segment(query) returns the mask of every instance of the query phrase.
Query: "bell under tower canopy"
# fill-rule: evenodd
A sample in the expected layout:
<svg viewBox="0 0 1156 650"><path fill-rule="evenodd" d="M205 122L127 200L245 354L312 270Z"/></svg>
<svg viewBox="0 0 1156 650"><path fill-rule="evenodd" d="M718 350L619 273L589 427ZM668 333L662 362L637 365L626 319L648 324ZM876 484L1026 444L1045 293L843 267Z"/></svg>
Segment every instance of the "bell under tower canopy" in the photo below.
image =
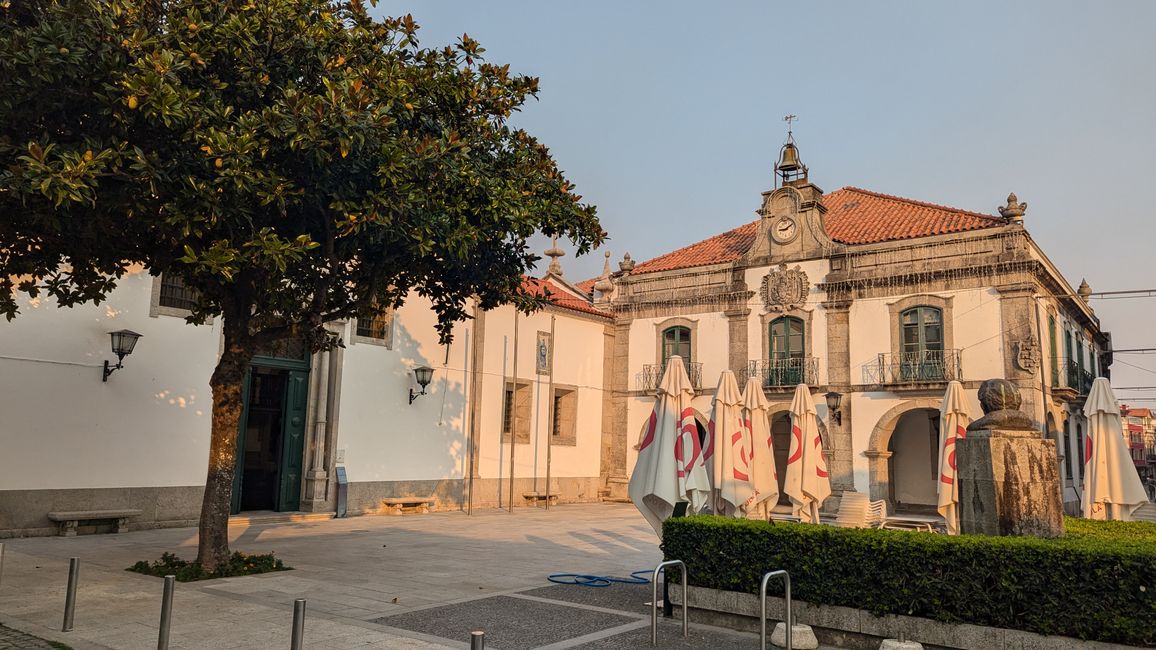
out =
<svg viewBox="0 0 1156 650"><path fill-rule="evenodd" d="M775 168L778 185L784 186L807 183L808 168L801 162L798 149L793 138L793 132L790 125L797 118L793 115L789 115L783 118L788 124L788 133L786 142L781 148L779 158Z"/></svg>

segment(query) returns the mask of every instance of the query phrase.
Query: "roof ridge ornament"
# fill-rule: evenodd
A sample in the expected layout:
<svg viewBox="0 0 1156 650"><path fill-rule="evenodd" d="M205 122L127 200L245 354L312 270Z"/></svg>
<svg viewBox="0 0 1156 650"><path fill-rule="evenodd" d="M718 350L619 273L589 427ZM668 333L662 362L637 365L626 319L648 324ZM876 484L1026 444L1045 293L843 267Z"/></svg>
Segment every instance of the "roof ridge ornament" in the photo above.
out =
<svg viewBox="0 0 1156 650"><path fill-rule="evenodd" d="M610 256L612 254L608 251L604 253L604 267L602 273L592 287L598 294L598 300L601 302L608 301L615 289L614 283L611 279Z"/></svg>
<svg viewBox="0 0 1156 650"><path fill-rule="evenodd" d="M1008 195L1006 206L1002 206L998 208L999 214L1011 223L1022 223L1028 204L1025 202L1021 203L1017 203L1018 199L1015 193L1013 192Z"/></svg>
<svg viewBox="0 0 1156 650"><path fill-rule="evenodd" d="M554 275L560 278L563 277L563 271L559 259L567 253L558 247L557 242L558 238L555 234L552 238L552 246L543 253L551 259L547 271L547 275Z"/></svg>
<svg viewBox="0 0 1156 650"><path fill-rule="evenodd" d="M796 115L790 114L782 118L788 125L788 132L786 142L782 145L778 162L775 167L776 176L782 185L794 184L799 181L806 182L807 178L807 167L801 163L798 150L793 138L793 127L792 123L798 119Z"/></svg>

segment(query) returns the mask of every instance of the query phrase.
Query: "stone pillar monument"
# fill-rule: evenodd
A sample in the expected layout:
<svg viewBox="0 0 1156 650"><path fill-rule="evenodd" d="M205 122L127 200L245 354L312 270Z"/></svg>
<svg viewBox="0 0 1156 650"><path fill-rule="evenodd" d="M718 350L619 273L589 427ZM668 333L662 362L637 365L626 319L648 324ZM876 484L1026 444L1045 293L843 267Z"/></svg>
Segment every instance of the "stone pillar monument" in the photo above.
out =
<svg viewBox="0 0 1156 650"><path fill-rule="evenodd" d="M1059 477L1055 444L1034 427L1030 418L1019 409L1022 401L1016 386L1005 378L984 381L979 390L979 397L985 416L968 426L966 437L956 441L957 479L959 483L959 512L961 533L1012 536L1058 537L1064 534L1062 504L1060 500Z"/></svg>

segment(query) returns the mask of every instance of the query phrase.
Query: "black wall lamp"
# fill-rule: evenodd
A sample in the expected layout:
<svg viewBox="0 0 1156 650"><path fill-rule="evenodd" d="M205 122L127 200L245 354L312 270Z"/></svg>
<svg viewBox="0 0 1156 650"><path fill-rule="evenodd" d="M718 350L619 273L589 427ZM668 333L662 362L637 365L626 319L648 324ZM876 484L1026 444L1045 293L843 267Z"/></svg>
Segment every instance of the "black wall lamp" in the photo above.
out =
<svg viewBox="0 0 1156 650"><path fill-rule="evenodd" d="M426 366L420 366L414 369L415 380L421 388L421 393L414 393L412 386L409 391L409 403L411 404L418 396L426 394L426 388L432 380L433 368Z"/></svg>
<svg viewBox="0 0 1156 650"><path fill-rule="evenodd" d="M836 424L841 425L841 412L840 407L842 395L834 390L825 394L825 399L830 417Z"/></svg>
<svg viewBox="0 0 1156 650"><path fill-rule="evenodd" d="M111 366L108 360L104 361L103 377L102 381L107 382L108 377L116 370L123 368L122 362L124 357L131 354L141 334L126 329L109 333L111 340L111 346L113 353L117 355L118 360L115 366Z"/></svg>

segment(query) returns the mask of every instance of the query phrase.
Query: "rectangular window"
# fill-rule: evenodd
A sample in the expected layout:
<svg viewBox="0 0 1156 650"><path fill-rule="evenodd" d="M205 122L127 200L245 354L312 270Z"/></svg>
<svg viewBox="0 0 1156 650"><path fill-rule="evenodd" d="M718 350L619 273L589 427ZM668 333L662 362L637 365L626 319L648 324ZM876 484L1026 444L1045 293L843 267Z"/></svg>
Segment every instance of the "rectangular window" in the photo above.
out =
<svg viewBox="0 0 1156 650"><path fill-rule="evenodd" d="M553 419L551 429L551 444L555 445L572 446L576 445L576 424L578 411L577 404L577 390L555 387L552 404L553 410Z"/></svg>
<svg viewBox="0 0 1156 650"><path fill-rule="evenodd" d="M384 309L370 317L359 317L356 322L355 331L355 341L360 342L374 343L392 348L392 342L393 322L395 313L393 309Z"/></svg>
<svg viewBox="0 0 1156 650"><path fill-rule="evenodd" d="M516 444L528 444L530 440L530 434L532 398L532 384L520 382L516 385L512 382L507 382L504 392L502 424L502 442L509 443L512 431Z"/></svg>
<svg viewBox="0 0 1156 650"><path fill-rule="evenodd" d="M196 307L200 296L196 290L187 286L179 276L161 273L160 279L159 306L190 311Z"/></svg>

